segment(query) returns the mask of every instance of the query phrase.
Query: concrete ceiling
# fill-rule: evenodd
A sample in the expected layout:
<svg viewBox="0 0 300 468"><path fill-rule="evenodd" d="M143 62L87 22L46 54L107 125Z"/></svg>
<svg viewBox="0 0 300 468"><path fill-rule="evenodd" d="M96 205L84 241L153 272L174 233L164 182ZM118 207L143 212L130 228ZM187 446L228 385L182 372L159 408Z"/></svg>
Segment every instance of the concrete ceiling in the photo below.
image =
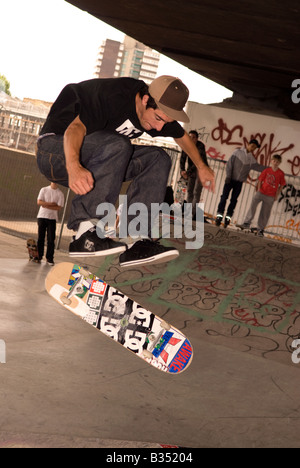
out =
<svg viewBox="0 0 300 468"><path fill-rule="evenodd" d="M224 86L234 92L236 96L253 99L268 107L271 102L292 119L300 120L300 104L293 103L291 97L294 90L291 83L296 79L300 79L300 0L265 0L261 2L257 0L115 0L67 0L72 4L111 25L119 30L182 64L194 71Z"/></svg>

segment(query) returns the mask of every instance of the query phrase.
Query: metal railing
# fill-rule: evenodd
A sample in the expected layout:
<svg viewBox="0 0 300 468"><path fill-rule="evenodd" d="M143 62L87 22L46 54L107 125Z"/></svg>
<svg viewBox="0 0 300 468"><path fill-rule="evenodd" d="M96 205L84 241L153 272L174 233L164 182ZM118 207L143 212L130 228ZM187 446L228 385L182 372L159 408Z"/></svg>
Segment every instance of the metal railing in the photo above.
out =
<svg viewBox="0 0 300 468"><path fill-rule="evenodd" d="M296 177L291 175L285 175L286 185L278 199L274 204L272 210L265 232L268 237L296 245L300 245L300 177ZM211 193L206 189L202 191L202 200L205 206L205 215L212 221L216 219L218 205L222 194L226 176L226 164L224 161L209 159L209 165L215 171L216 177L216 188L215 193ZM256 191L257 181L260 173L252 170L249 175L247 183L244 183L234 214L231 220L230 228L236 228L236 225L243 223ZM252 224L256 228L260 209L260 204ZM230 196L227 203L230 203Z"/></svg>
<svg viewBox="0 0 300 468"><path fill-rule="evenodd" d="M0 229L11 234L24 238L37 236L37 197L40 189L50 183L39 172L34 155L6 148L0 147L0 161L1 165L0 178ZM278 200L274 204L266 231L269 236L284 242L300 245L300 178L287 175L286 180L287 184ZM216 189L214 194L205 189L203 190L201 199L204 203L206 217L213 223L217 213L217 209L225 180L226 162L214 159L209 159L209 165L215 171L216 179ZM231 222L230 229L235 229L237 224L242 223L255 193L255 187L259 174L251 171L249 182L244 184L234 215ZM67 251L73 232L67 229L66 224L69 214L73 196L66 188L62 188L67 202L57 229L57 247ZM176 183L179 178L180 168L180 155L177 151L164 148L170 155L172 163L168 184L176 188Z"/></svg>

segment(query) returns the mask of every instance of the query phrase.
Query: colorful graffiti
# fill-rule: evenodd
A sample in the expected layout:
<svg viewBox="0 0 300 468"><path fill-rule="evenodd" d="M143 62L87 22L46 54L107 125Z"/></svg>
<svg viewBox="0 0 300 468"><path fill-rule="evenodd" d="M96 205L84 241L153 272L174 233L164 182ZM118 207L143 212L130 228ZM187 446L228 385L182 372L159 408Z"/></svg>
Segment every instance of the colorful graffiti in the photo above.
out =
<svg viewBox="0 0 300 468"><path fill-rule="evenodd" d="M292 214L293 216L297 216L300 212L300 189L296 189L292 184L287 184L284 188L279 198L278 203L284 202L285 206L284 211L286 214L287 212Z"/></svg>
<svg viewBox="0 0 300 468"><path fill-rule="evenodd" d="M177 246L182 249L182 254L176 261L164 266L156 266L122 272L116 264L106 265L97 272L98 276L105 272L105 281L114 283L118 288L185 332L193 343L193 335L216 344L225 345L245 352L291 364L291 344L294 339L300 337L300 261L297 248L289 245L262 241L256 238L247 239L246 235L218 229L211 226L206 229L205 244L201 250L187 252L183 250L183 246L178 241Z"/></svg>
<svg viewBox="0 0 300 468"><path fill-rule="evenodd" d="M291 168L291 172L293 176L300 176L300 157L297 155L296 157L295 155L293 159L288 159L288 163L290 164Z"/></svg>
<svg viewBox="0 0 300 468"><path fill-rule="evenodd" d="M292 150L296 146L292 143L284 146L281 141L277 139L275 133L269 133L271 134L257 132L246 136L246 132L242 125L236 125L232 127L221 118L218 121L218 125L212 130L211 135L212 139L219 142L223 145L238 147L241 146L246 146L252 138L257 139L261 146L255 153L255 156L259 163L269 167L271 159L274 154L279 154L282 156ZM287 160L292 166L293 175L299 175L294 173L300 164L299 157L295 156L294 160ZM299 171L300 173L300 166Z"/></svg>
<svg viewBox="0 0 300 468"><path fill-rule="evenodd" d="M253 137L260 143L260 147L255 150L254 155L258 162L266 167L270 165L272 156L279 153L283 158L281 169L285 172L287 184L278 202L274 204L266 231L275 239L288 243L299 244L300 206L300 158L296 153L300 151L297 136L297 124L283 119L277 119L275 124L271 125L269 117L241 112L237 112L233 115L232 110L216 108L210 109L207 118L207 125L199 128L199 134L205 136L206 150L208 157L214 160L211 165L217 173L217 179L219 184L215 197L209 197L209 203L215 212L208 212L211 217L215 216L221 189L225 180L225 171L223 166L237 147L246 146ZM241 213L245 213L249 208L249 196L241 197L231 224L241 223L244 217ZM201 112L201 122L205 120L206 110L204 106L194 109L191 126ZM256 188L258 173L251 172L246 182ZM204 190L202 199L206 202L207 195ZM262 127L265 131L255 130ZM219 176L220 169L223 175ZM241 123L237 122L240 118Z"/></svg>

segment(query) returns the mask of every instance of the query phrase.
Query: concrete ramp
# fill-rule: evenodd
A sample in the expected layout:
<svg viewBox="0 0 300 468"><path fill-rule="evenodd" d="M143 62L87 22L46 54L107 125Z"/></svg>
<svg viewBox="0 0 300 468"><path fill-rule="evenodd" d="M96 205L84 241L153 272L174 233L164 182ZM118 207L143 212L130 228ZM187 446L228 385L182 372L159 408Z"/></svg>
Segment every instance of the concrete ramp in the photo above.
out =
<svg viewBox="0 0 300 468"><path fill-rule="evenodd" d="M299 447L300 387L300 365L292 361L292 342L300 336L300 277L299 248L212 226L205 226L205 246L198 251L185 251L183 240L171 242L181 249L181 256L172 263L143 268L120 269L116 256L91 262L89 266L94 272L185 332L192 342L195 357L187 371L177 376L165 375L137 359L112 341L55 303L45 292L44 280L50 267L28 263L24 241L0 233L0 339L6 344L6 363L0 363L0 446L140 447L157 447L157 443L188 447ZM57 251L56 261L66 261L69 257Z"/></svg>
<svg viewBox="0 0 300 468"><path fill-rule="evenodd" d="M140 302L147 303L149 308L160 314L190 335L193 335L215 345L227 346L238 351L292 365L291 355L292 351L291 344L296 338L300 338L300 248L259 237L252 234L206 226L205 243L204 247L197 251L184 249L184 241L177 242L176 246L181 250L181 256L177 261L164 266L122 271L114 264L97 269L99 274Z"/></svg>

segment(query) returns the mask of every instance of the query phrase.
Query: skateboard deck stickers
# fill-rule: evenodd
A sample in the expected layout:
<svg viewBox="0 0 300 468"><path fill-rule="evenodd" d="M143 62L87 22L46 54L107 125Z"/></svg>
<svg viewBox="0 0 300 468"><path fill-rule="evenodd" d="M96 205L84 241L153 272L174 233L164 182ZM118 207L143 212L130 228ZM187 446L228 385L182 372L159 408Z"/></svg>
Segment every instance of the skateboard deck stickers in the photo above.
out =
<svg viewBox="0 0 300 468"><path fill-rule="evenodd" d="M175 374L184 371L191 363L193 352L192 347L188 339L178 330L165 322L160 318L116 289L112 287L78 265L69 263L63 263L54 267L46 278L46 288L49 294L60 303L87 322L156 368L167 373Z"/></svg>

